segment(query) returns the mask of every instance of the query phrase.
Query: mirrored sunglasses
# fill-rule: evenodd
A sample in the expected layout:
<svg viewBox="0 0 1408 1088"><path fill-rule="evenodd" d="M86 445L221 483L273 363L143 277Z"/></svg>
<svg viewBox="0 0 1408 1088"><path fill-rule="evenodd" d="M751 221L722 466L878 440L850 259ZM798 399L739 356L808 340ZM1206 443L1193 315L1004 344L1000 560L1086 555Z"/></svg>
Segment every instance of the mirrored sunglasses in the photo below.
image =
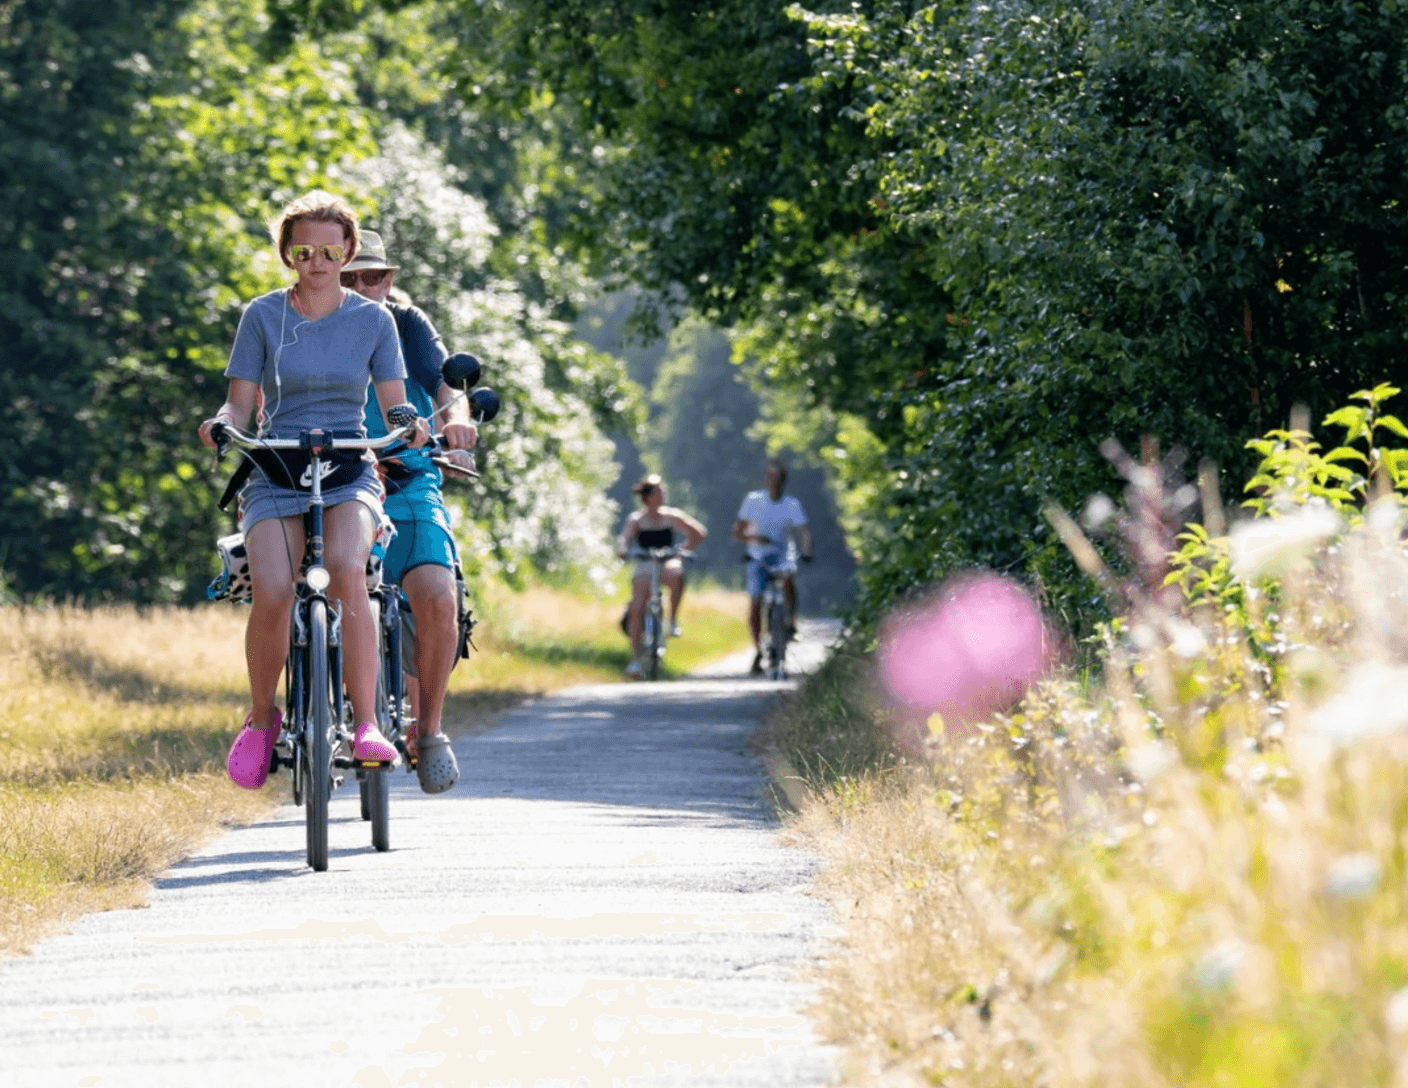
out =
<svg viewBox="0 0 1408 1088"><path fill-rule="evenodd" d="M310 261L316 252L321 252L324 258L331 262L342 262L346 251L343 245L335 244L316 246L309 244L298 244L290 247L290 256L293 261L299 263Z"/></svg>
<svg viewBox="0 0 1408 1088"><path fill-rule="evenodd" d="M365 287L375 287L380 285L390 273L390 269L368 269L357 271L345 271L341 273L341 285L347 288L356 289L359 278Z"/></svg>

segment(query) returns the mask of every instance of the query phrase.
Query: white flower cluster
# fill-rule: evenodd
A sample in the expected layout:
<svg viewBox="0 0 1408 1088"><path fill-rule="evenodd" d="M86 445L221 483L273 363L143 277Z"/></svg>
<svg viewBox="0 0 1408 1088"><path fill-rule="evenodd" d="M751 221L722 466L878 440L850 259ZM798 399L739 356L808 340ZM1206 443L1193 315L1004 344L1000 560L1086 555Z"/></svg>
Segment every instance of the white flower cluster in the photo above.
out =
<svg viewBox="0 0 1408 1088"><path fill-rule="evenodd" d="M382 214L368 225L384 233L391 261L401 267L395 283L432 317L448 348L473 352L484 364L482 383L495 389L503 400L500 415L483 433L479 462L482 478L469 490L446 488L448 504L458 505L456 530L471 566L503 574L575 569L604 584L615 568L608 542L618 510L604 493L619 473L610 442L599 429L586 403L564 381L550 382L546 355L569 352L570 328L533 305L515 283L485 274L496 230L480 201L454 184L456 172L437 151L404 126L396 123L381 138L382 155L357 166L357 184L379 198Z"/></svg>

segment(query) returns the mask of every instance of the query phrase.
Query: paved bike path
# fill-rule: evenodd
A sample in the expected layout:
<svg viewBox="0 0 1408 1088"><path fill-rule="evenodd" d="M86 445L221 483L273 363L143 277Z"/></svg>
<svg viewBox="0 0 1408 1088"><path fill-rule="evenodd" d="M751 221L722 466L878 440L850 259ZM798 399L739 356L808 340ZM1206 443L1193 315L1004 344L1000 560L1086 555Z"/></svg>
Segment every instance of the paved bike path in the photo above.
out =
<svg viewBox="0 0 1408 1088"><path fill-rule="evenodd" d="M0 1082L18 1086L357 1085L818 1085L833 1081L837 1056L816 1040L804 1010L818 997L805 975L835 931L824 903L804 893L815 860L782 844L751 739L780 684L728 679L581 688L516 709L495 730L455 740L463 778L449 794L427 798L406 773L393 776L391 853L375 854L351 782L332 795L329 872L317 875L305 867L302 810L288 806L264 823L231 832L158 878L148 908L89 915L27 956L0 965Z"/></svg>

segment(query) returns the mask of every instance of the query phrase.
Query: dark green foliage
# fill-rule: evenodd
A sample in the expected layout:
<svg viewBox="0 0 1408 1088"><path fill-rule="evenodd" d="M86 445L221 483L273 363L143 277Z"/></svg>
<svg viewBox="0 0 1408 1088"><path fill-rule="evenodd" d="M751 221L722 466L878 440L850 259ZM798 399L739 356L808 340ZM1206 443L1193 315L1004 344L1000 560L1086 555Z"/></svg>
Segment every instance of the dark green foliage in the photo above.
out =
<svg viewBox="0 0 1408 1088"><path fill-rule="evenodd" d="M0 585L19 596L198 601L212 572L214 536L230 527L213 505L226 477L196 440L196 425L220 404L226 384L221 374L242 302L288 281L268 243L266 224L288 200L315 187L345 194L370 226L381 224L411 251L404 276L457 345L485 353L489 377L511 402L486 440L486 481L475 498L471 565L515 571L601 561L609 512L597 499L612 470L598 428L636 415L639 394L615 362L570 342L568 321L585 289L579 264L553 240L546 212L560 197L524 198L552 190L560 156L547 106L507 107L495 115L520 126L510 133L445 93L454 65L440 5L331 4L307 27L296 4L221 6L213 0L99 5L0 1L0 245L8 273L0 291L0 525ZM391 186L367 173L377 163L397 177ZM425 133L450 154L450 162L426 149ZM476 171L460 176L454 162L473 162ZM400 155L400 170L376 155Z"/></svg>
<svg viewBox="0 0 1408 1088"><path fill-rule="evenodd" d="M1037 577L1053 606L1079 628L1100 607L1037 513L1043 497L1072 506L1114 481L1097 448L1110 435L1134 449L1146 432L1220 462L1232 481L1245 476L1244 442L1306 401L1317 419L1349 390L1402 374L1408 258L1402 213L1408 146L1407 8L1311 0L1233 5L1168 0L917 4L892 0L818 5L815 14L779 3L569 5L504 0L495 10L532 44L533 77L575 101L606 147L596 185L602 247L644 284L747 331L761 389L804 396L822 415L821 448L848 452L840 437L858 421L883 450L858 476L841 457L832 462L844 493L869 487L868 521L884 527L863 541L863 616L872 617L899 592L974 563Z"/></svg>
<svg viewBox="0 0 1408 1088"><path fill-rule="evenodd" d="M327 184L338 163L370 150L366 121L345 109L345 89L319 58L303 49L272 69L261 69L254 54L255 24L243 10L220 16L189 3L26 3L5 6L0 70L5 106L0 125L0 249L9 270L0 300L0 339L6 354L0 381L1 564L24 595L164 601L200 599L211 572L213 537L226 527L213 502L224 480L196 439L195 427L224 397L222 370L241 301L281 281L264 233L264 218L299 190Z"/></svg>
<svg viewBox="0 0 1408 1088"><path fill-rule="evenodd" d="M164 219L138 110L168 83L149 61L180 47L172 26L186 5L182 2L32 2L0 5L0 258L7 272L0 288L0 437L0 521L5 527L0 563L24 590L75 591L74 566L95 594L168 595L156 586L162 570L181 573L165 561L183 550L183 525L206 499L181 451L169 448L170 430L186 428L175 407L200 389L201 375L182 365L186 335L172 319L171 302L199 290L172 251L184 248ZM132 563L133 544L147 532L155 544L148 561Z"/></svg>

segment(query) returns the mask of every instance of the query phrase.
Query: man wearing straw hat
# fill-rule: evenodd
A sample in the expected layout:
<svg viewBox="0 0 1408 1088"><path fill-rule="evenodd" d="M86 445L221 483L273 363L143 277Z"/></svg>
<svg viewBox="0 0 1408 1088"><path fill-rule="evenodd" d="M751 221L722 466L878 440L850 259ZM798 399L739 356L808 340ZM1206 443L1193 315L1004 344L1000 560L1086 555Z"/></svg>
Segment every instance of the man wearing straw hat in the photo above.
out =
<svg viewBox="0 0 1408 1088"><path fill-rule="evenodd" d="M408 684L417 720L416 729L405 738L408 760L414 764L423 791L440 793L454 785L459 771L450 743L440 727L445 691L460 649L458 557L441 489L442 476L427 450L407 450L392 461L385 461L387 496L384 508L398 530L384 560L384 577L400 584L415 619L415 652ZM389 308L395 321L408 371L406 394L423 418L444 417L440 431L452 453L474 447L478 437L464 397L442 381L441 369L448 352L429 318L400 291L392 291L396 265L389 263L384 243L379 233L363 230L359 250L341 272L341 285ZM366 422L369 435L385 434L384 423L369 411Z"/></svg>

